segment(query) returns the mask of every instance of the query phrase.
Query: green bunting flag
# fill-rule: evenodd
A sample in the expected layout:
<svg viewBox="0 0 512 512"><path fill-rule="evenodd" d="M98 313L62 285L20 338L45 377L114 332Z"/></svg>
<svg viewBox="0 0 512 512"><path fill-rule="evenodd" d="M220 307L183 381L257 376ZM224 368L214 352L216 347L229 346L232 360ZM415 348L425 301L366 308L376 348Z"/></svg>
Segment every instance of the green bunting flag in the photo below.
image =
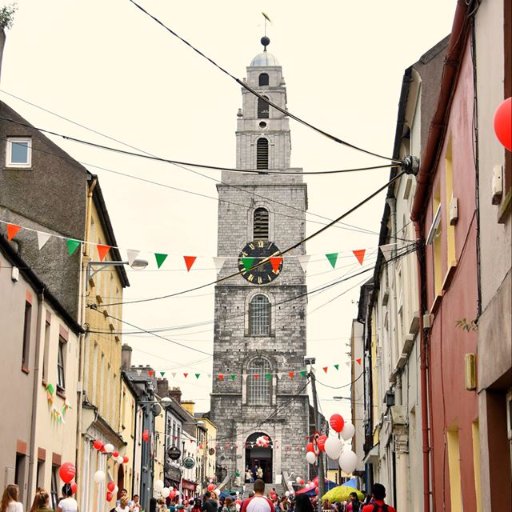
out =
<svg viewBox="0 0 512 512"><path fill-rule="evenodd" d="M195 376L197 380L200 376L200 373L196 373Z"/></svg>
<svg viewBox="0 0 512 512"><path fill-rule="evenodd" d="M80 245L80 241L72 239L67 239L66 241L68 252L68 253L70 256L74 254L77 249Z"/></svg>
<svg viewBox="0 0 512 512"><path fill-rule="evenodd" d="M236 374L231 374L230 377L230 378L233 382L236 378Z"/></svg>
<svg viewBox="0 0 512 512"><path fill-rule="evenodd" d="M169 254L159 253L155 253L155 256L157 264L157 269L158 267L159 269L166 259L168 255Z"/></svg>
<svg viewBox="0 0 512 512"><path fill-rule="evenodd" d="M247 271L252 268L256 259L257 258L249 257L243 257L245 258L241 258L242 263L244 267L245 271Z"/></svg>
<svg viewBox="0 0 512 512"><path fill-rule="evenodd" d="M339 370L339 364L334 364L334 367L337 369L335 370Z"/></svg>
<svg viewBox="0 0 512 512"><path fill-rule="evenodd" d="M299 372L302 377L306 378L307 374L307 371L305 370L303 370Z"/></svg>
<svg viewBox="0 0 512 512"><path fill-rule="evenodd" d="M272 374L270 373L266 373L265 375L265 379L267 380L271 380L272 378Z"/></svg>
<svg viewBox="0 0 512 512"><path fill-rule="evenodd" d="M161 371L159 372L162 378L163 376L164 378L165 372L165 371Z"/></svg>
<svg viewBox="0 0 512 512"><path fill-rule="evenodd" d="M338 256L338 253L330 253L325 255L329 261L333 269L334 268L335 268Z"/></svg>

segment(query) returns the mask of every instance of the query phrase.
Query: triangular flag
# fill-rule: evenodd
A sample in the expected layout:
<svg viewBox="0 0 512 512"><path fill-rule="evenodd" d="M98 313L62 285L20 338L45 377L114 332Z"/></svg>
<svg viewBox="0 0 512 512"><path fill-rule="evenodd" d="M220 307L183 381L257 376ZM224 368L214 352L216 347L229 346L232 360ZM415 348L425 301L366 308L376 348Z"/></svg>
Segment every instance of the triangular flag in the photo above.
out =
<svg viewBox="0 0 512 512"><path fill-rule="evenodd" d="M256 258L250 257L243 257L245 258L241 258L242 263L245 270L246 271L252 268L253 265Z"/></svg>
<svg viewBox="0 0 512 512"><path fill-rule="evenodd" d="M221 373L219 373L218 376L217 375L219 381L223 381L224 379L224 375Z"/></svg>
<svg viewBox="0 0 512 512"><path fill-rule="evenodd" d="M155 370L148 370L148 374L151 378L153 376L155 372L153 371Z"/></svg>
<svg viewBox="0 0 512 512"><path fill-rule="evenodd" d="M131 267L133 263L137 258L141 251L132 249L127 249L126 251L127 255L127 259L129 263L129 264Z"/></svg>
<svg viewBox="0 0 512 512"><path fill-rule="evenodd" d="M357 259L360 264L362 265L363 263L366 250L367 249L362 249L358 250L354 250L352 251L354 255Z"/></svg>
<svg viewBox="0 0 512 512"><path fill-rule="evenodd" d="M186 379L188 377L188 373L186 372L183 373L183 374Z"/></svg>
<svg viewBox="0 0 512 512"><path fill-rule="evenodd" d="M184 256L185 263L186 265L187 271L190 271L196 259L196 256Z"/></svg>
<svg viewBox="0 0 512 512"><path fill-rule="evenodd" d="M362 362L362 359L360 358L356 358L356 361L360 366Z"/></svg>
<svg viewBox="0 0 512 512"><path fill-rule="evenodd" d="M101 244L97 244L97 249L100 261L103 261L111 247L112 246Z"/></svg>
<svg viewBox="0 0 512 512"><path fill-rule="evenodd" d="M227 258L223 257L214 257L212 258L217 272L218 273L220 272Z"/></svg>
<svg viewBox="0 0 512 512"><path fill-rule="evenodd" d="M309 261L311 257L310 255L300 255L302 256L298 256L298 259L300 264L302 268L305 273L307 272L307 267L309 263Z"/></svg>
<svg viewBox="0 0 512 512"><path fill-rule="evenodd" d="M68 252L68 253L70 256L74 254L77 249L80 245L81 242L77 240L71 239L67 239L66 241Z"/></svg>
<svg viewBox="0 0 512 512"><path fill-rule="evenodd" d="M328 371L328 367L323 367L323 370L326 374Z"/></svg>
<svg viewBox="0 0 512 512"><path fill-rule="evenodd" d="M172 372L171 374L173 378L175 378L177 374L176 372Z"/></svg>
<svg viewBox="0 0 512 512"><path fill-rule="evenodd" d="M139 377L141 374L141 370L139 369L137 369L136 372Z"/></svg>
<svg viewBox="0 0 512 512"><path fill-rule="evenodd" d="M306 370L302 370L301 372L300 370L300 375L305 378L307 376L307 372Z"/></svg>
<svg viewBox="0 0 512 512"><path fill-rule="evenodd" d="M281 380L283 375L281 372L278 372L276 375L277 379Z"/></svg>
<svg viewBox="0 0 512 512"><path fill-rule="evenodd" d="M167 258L168 254L160 253L155 253L155 257L157 264L157 268L160 268L161 266Z"/></svg>
<svg viewBox="0 0 512 512"><path fill-rule="evenodd" d="M230 378L233 382L236 378L236 374L231 374L230 377Z"/></svg>
<svg viewBox="0 0 512 512"><path fill-rule="evenodd" d="M338 253L330 253L325 255L329 261L333 269L334 268L335 268L338 256Z"/></svg>
<svg viewBox="0 0 512 512"><path fill-rule="evenodd" d="M200 373L196 373L195 376L197 380L200 376Z"/></svg>
<svg viewBox="0 0 512 512"><path fill-rule="evenodd" d="M391 258L393 249L394 249L397 244L395 243L391 243L393 244L388 244L380 246L379 248L382 253L385 260L387 261Z"/></svg>
<svg viewBox="0 0 512 512"><path fill-rule="evenodd" d="M41 250L50 238L52 236L48 233L37 231L38 249Z"/></svg>
<svg viewBox="0 0 512 512"><path fill-rule="evenodd" d="M8 241L11 241L21 229L21 226L14 224L9 224L8 222L7 227L7 237Z"/></svg>
<svg viewBox="0 0 512 512"><path fill-rule="evenodd" d="M294 371L290 371L289 373L288 371L288 374L291 380L292 378L293 380L295 373Z"/></svg>
<svg viewBox="0 0 512 512"><path fill-rule="evenodd" d="M270 373L266 373L265 375L265 379L267 380L271 380L272 378L272 374Z"/></svg>
<svg viewBox="0 0 512 512"><path fill-rule="evenodd" d="M256 374L253 374L254 379L258 380L260 376L258 373L254 373Z"/></svg>
<svg viewBox="0 0 512 512"><path fill-rule="evenodd" d="M282 257L270 257L269 260L272 266L273 271L276 272L278 271L282 263L283 259Z"/></svg>
<svg viewBox="0 0 512 512"><path fill-rule="evenodd" d="M334 364L334 367L337 369L335 370L339 370L339 364Z"/></svg>
<svg viewBox="0 0 512 512"><path fill-rule="evenodd" d="M159 372L162 378L163 376L164 378L165 372L165 371L161 371Z"/></svg>

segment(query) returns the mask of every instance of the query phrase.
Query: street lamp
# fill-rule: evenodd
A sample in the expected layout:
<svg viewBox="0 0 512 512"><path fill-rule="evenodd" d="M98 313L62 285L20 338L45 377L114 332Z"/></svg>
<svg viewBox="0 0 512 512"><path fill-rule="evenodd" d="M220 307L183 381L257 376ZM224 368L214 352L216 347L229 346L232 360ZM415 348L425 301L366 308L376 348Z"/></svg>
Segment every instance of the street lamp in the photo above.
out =
<svg viewBox="0 0 512 512"><path fill-rule="evenodd" d="M135 258L131 263L131 265L129 261L92 261L88 262L87 267L87 276L88 280L92 278L95 274L103 270L107 267L112 266L119 266L126 265L130 266L133 270L140 270L146 268L148 265L148 261L143 259ZM95 266L99 267L93 270L94 265Z"/></svg>

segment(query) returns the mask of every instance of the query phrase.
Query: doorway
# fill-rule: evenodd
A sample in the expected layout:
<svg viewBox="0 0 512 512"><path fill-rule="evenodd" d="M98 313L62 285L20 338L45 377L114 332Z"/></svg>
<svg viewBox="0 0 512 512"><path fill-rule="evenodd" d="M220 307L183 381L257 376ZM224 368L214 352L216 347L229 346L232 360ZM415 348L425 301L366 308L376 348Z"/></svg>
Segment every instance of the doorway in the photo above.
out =
<svg viewBox="0 0 512 512"><path fill-rule="evenodd" d="M273 457L272 442L271 438L268 447L256 446L256 440L262 436L266 436L266 434L262 432L256 432L249 436L246 441L245 460L245 469L250 469L254 479L258 478L258 468L261 468L260 474L265 483L273 483Z"/></svg>

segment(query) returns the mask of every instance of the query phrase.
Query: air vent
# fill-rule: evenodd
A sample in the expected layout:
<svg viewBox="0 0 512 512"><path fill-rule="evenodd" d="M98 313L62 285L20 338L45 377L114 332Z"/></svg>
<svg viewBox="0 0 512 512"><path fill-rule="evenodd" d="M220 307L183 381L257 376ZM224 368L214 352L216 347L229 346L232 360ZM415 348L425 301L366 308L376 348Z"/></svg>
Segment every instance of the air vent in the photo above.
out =
<svg viewBox="0 0 512 512"><path fill-rule="evenodd" d="M268 165L269 159L269 153L268 140L264 138L260 138L257 142L257 169L268 169L269 163Z"/></svg>
<svg viewBox="0 0 512 512"><path fill-rule="evenodd" d="M257 208L254 212L254 225L253 240L269 240L269 215L268 211L264 208Z"/></svg>

